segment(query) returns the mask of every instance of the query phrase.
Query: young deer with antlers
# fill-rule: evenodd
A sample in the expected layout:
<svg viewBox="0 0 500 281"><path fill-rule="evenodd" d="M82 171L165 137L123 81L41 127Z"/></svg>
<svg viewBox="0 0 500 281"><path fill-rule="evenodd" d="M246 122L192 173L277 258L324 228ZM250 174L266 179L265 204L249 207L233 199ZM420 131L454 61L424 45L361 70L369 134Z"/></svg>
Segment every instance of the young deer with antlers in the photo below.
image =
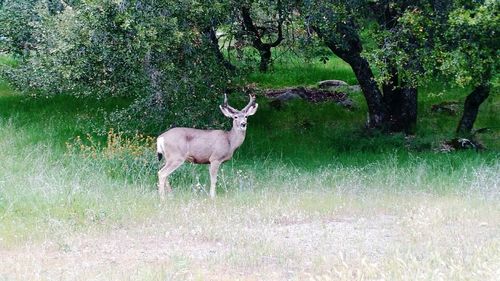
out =
<svg viewBox="0 0 500 281"><path fill-rule="evenodd" d="M227 132L222 130L203 130L191 128L173 128L160 135L157 140L157 151L159 160L165 156L165 164L158 173L159 180L158 187L160 197L164 199L165 189L165 184L169 194L172 190L167 178L171 174L186 161L198 164L210 164L209 170L210 174L210 196L214 199L216 192L216 187L217 175L219 167L222 163L232 158L234 151L244 142L247 126L247 117L255 114L258 106L255 99L255 95L250 95L250 101L246 107L239 111L228 105L226 94L223 105L219 105L220 109L225 116L233 119L233 126L231 130Z"/></svg>

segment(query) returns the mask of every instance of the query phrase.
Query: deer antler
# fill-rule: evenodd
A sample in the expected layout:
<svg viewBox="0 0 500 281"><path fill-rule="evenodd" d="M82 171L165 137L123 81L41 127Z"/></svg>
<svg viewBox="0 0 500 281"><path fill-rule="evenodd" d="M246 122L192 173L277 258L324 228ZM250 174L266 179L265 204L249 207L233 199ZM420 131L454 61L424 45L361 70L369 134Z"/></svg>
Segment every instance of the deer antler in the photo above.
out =
<svg viewBox="0 0 500 281"><path fill-rule="evenodd" d="M228 102L227 95L225 92L224 97L224 102L222 106L228 109L234 113L235 113L239 111L229 105Z"/></svg>
<svg viewBox="0 0 500 281"><path fill-rule="evenodd" d="M256 102L256 98L255 94L251 93L253 94L249 94L250 101L249 102L245 108L244 108L240 111L244 112L248 111L250 108L250 107L254 106Z"/></svg>

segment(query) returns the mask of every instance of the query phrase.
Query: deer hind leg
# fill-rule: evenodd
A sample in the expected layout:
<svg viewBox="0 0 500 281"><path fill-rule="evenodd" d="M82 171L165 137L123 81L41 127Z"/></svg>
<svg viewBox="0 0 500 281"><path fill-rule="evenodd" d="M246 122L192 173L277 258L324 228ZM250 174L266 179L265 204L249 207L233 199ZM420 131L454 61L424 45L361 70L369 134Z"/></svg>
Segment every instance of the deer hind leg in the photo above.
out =
<svg viewBox="0 0 500 281"><path fill-rule="evenodd" d="M210 169L209 167L210 177L210 183L211 181L210 188L210 196L213 200L215 198L216 192L216 186L218 170L221 163L222 162L216 161L210 163Z"/></svg>
<svg viewBox="0 0 500 281"><path fill-rule="evenodd" d="M183 164L184 160L182 159L167 159L165 165L160 170L158 173L159 182L158 185L158 190L161 198L164 198L165 192L165 185L167 189L168 194L169 193L173 191L170 185L168 180L168 176L171 174L178 168Z"/></svg>

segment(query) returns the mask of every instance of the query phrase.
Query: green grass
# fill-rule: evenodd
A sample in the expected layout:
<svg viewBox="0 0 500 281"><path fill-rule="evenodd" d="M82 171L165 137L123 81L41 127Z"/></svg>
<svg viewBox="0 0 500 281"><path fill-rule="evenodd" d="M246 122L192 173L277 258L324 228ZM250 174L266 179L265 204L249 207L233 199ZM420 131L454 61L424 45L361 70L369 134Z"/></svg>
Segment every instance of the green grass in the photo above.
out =
<svg viewBox="0 0 500 281"><path fill-rule="evenodd" d="M447 154L437 153L431 150L451 134L456 117L447 119L442 116L424 116L422 123L446 122L450 124L448 131L442 131L442 126L419 129L422 135L408 142L402 135L368 137L363 135L362 128L364 118L363 109L351 112L332 104L313 105L297 102L282 111L274 111L262 101L259 113L250 120L250 128L246 141L236 154L234 160L224 165L221 172L219 192L232 196L240 191L253 190L279 190L324 189L349 192L380 191L388 192L419 191L439 193L469 193L481 173L484 177L484 186L477 188L489 194L492 185L496 184L495 174L499 171L498 153L496 140L486 138L487 146L494 148L480 153L470 151ZM153 148L142 157L148 162L123 171L129 158L83 159L77 154L67 154L66 142L72 143L76 136L83 136L101 123L98 108L109 109L118 103L113 100L104 102L90 98L78 99L67 96L34 99L18 95L8 89L0 101L2 163L4 163L0 208L3 212L2 220L3 224L2 233L6 240L27 239L42 233L47 223L54 219L77 230L94 224L87 213L104 214L113 224L120 223L123 217L134 216L141 218L151 212L155 201L156 162ZM186 165L171 177L177 190L189 193L197 184L209 182L205 166ZM496 119L488 117L478 121L488 125ZM492 101L484 110L489 113L495 105Z"/></svg>
<svg viewBox="0 0 500 281"><path fill-rule="evenodd" d="M288 59L282 63L277 63L272 65L269 73L252 72L248 75L247 80L252 83L256 83L265 88L276 88L294 86L317 86L318 81L334 79L346 81L349 85L358 84L349 65L340 59L332 56L325 64L318 61L307 63L302 60L296 59Z"/></svg>
<svg viewBox="0 0 500 281"><path fill-rule="evenodd" d="M468 151L449 153L435 152L441 142L452 137L459 116L431 113L430 105L447 100L464 100L464 89L448 89L436 82L420 90L419 123L416 137L408 139L401 134L368 136L363 129L366 109L361 94L351 96L360 106L355 111L348 111L334 104L310 104L295 101L280 111L273 110L261 97L258 114L250 118L247 139L231 161L223 165L219 175L218 198L213 203L203 191L209 180L206 166L184 165L170 178L176 194L161 203L155 190L157 163L154 147L141 146L141 139L126 145L106 146L104 137L90 136L101 144L93 145L85 135L103 125L102 113L124 105L127 101L114 99L102 100L66 96L31 98L19 94L0 81L0 259L5 260L0 267L0 279L90 279L95 278L120 279L224 279L232 280L242 274L252 279L353 279L402 279L420 275L422 279L448 278L485 280L499 272L493 271L500 258L500 246L494 234L498 234L499 201L500 147L498 131L478 136L488 149L482 152ZM327 65L313 64L304 67L294 63L276 65L270 74L253 73L247 78L262 87L280 87L298 85L313 85L322 79L343 79L354 85L353 75L343 63L331 59ZM476 127L494 127L498 123L499 97L493 95L482 107ZM103 263L87 271L81 266L94 259ZM75 263L71 258L78 253L87 253ZM142 263L158 256L151 265ZM67 143L73 144L75 149L68 150ZM108 245L112 248L102 250L101 245ZM74 139L81 135L82 144ZM132 154L140 148L140 156ZM43 255L59 257L52 260Z"/></svg>

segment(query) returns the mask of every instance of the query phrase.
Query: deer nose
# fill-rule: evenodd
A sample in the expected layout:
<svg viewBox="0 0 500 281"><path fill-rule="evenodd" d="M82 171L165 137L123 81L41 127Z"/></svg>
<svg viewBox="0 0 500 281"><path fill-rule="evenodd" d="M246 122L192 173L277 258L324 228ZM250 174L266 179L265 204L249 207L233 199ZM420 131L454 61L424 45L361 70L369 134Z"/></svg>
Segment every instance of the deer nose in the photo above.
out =
<svg viewBox="0 0 500 281"><path fill-rule="evenodd" d="M243 127L244 127L248 124L246 122L242 122L241 125Z"/></svg>

